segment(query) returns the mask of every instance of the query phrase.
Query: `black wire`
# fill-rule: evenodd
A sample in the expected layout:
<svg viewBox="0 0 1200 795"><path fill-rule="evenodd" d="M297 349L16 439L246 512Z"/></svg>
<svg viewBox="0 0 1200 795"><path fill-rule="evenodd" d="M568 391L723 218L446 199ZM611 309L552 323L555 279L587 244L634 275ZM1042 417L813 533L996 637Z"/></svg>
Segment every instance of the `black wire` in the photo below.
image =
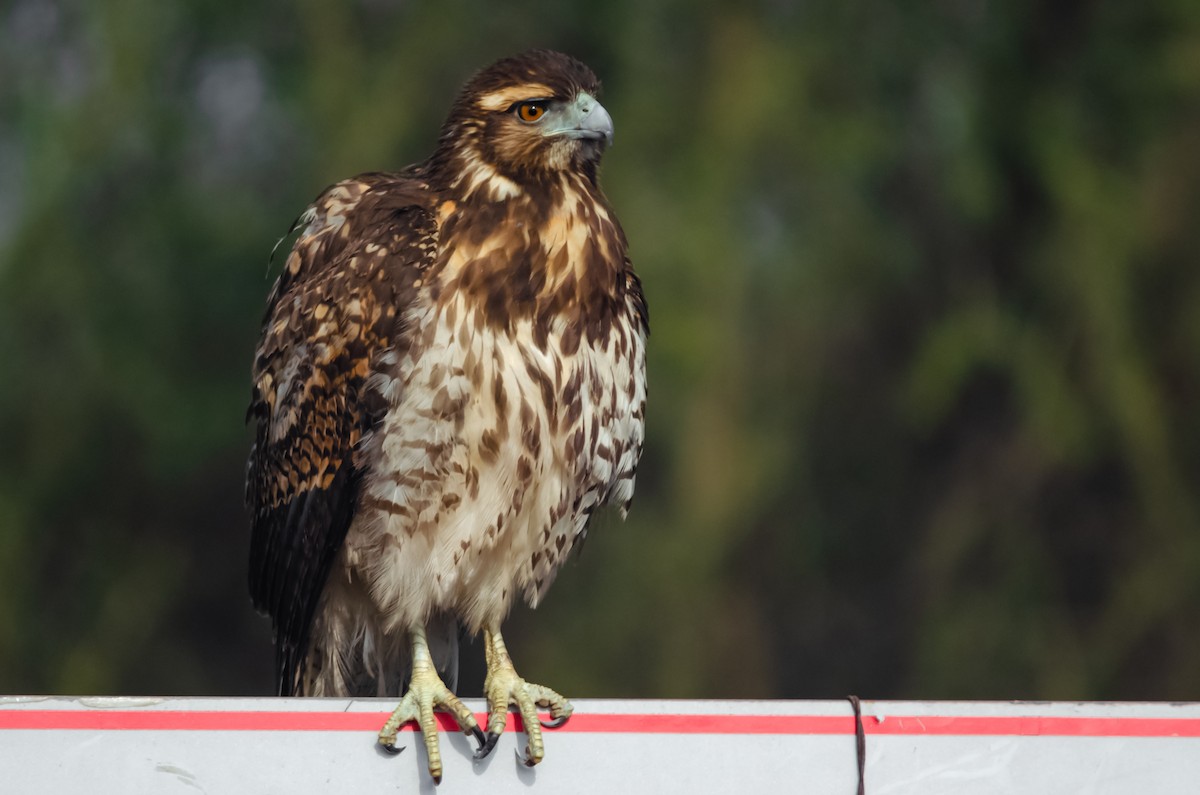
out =
<svg viewBox="0 0 1200 795"><path fill-rule="evenodd" d="M860 700L857 696L851 695L847 697L853 709L855 724L856 751L858 780L857 795L865 795L865 733L862 720Z"/></svg>

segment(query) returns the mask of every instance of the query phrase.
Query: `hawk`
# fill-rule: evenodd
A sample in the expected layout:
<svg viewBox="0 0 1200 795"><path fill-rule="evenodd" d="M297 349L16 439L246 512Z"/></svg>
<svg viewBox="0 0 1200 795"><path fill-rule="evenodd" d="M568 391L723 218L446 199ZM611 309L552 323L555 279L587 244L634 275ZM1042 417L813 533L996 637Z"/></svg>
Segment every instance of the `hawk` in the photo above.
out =
<svg viewBox="0 0 1200 795"><path fill-rule="evenodd" d="M522 716L528 740L524 763L533 766L545 755L541 729L565 722L573 708L560 694L519 677L504 644L500 626L517 597L536 607L598 508L608 503L628 512L644 436L647 308L621 226L598 184L597 164L613 137L612 118L598 101L599 81L585 64L558 52L535 50L499 61L469 79L451 108L432 157L398 172L364 174L328 187L296 222L297 239L271 292L253 367L251 417L257 434L248 460L246 494L252 520L249 584L255 606L272 617L280 695L400 696L400 703L379 734L380 743L393 751L399 726L415 719L423 733L431 776L440 781L442 768L433 709L444 708L478 741L477 759L493 750L512 704ZM486 659L487 737L455 693L459 633L482 633ZM537 708L547 709L552 721L540 725Z"/></svg>

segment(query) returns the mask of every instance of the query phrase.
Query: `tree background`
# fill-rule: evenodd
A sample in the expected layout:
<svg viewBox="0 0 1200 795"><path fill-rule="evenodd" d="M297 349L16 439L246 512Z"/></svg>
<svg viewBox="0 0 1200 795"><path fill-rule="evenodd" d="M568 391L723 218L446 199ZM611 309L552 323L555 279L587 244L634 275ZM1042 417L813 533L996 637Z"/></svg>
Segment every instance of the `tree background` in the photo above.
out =
<svg viewBox="0 0 1200 795"><path fill-rule="evenodd" d="M532 45L573 52L600 73L617 134L602 180L625 226L651 305L649 437L630 520L602 516L537 613L515 610L509 643L525 675L575 696L673 697L1200 698L1200 21L1200 5L1186 0L892 3L611 1L577 3L389 0L266 2L8 0L0 3L0 693L246 694L271 692L269 624L251 610L244 581L249 526L241 504L250 362L270 281L269 250L324 185L365 170L397 168L426 156L456 90L475 68ZM464 692L480 692L477 665Z"/></svg>

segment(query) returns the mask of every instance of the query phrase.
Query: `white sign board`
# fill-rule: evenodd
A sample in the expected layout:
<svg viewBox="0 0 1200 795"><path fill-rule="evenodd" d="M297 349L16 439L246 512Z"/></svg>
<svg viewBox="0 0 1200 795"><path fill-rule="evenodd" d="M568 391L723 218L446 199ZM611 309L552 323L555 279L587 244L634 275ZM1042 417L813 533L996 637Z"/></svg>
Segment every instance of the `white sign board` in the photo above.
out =
<svg viewBox="0 0 1200 795"><path fill-rule="evenodd" d="M394 704L386 700L280 699L161 699L0 697L0 791L18 793L358 793L436 791L426 771L423 744L407 729L400 734L406 752L394 757L376 748L375 735ZM487 792L641 793L770 791L854 795L858 786L856 723L849 702L600 701L580 699L568 724L545 733L546 759L533 770L519 765L515 752L525 744L516 718L492 755L481 763L472 761L473 744L443 715L441 740L445 774L438 793ZM1112 793L1200 792L1200 704L862 702L866 793L973 793ZM483 703L468 701L484 724Z"/></svg>

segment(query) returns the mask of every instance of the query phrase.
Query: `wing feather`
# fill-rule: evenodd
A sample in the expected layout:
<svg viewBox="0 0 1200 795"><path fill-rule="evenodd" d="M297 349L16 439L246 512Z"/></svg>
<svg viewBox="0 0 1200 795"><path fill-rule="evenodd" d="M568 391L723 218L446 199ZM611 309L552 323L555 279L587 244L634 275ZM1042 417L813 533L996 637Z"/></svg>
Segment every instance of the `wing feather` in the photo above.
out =
<svg viewBox="0 0 1200 795"><path fill-rule="evenodd" d="M354 457L359 443L381 415L385 403L367 382L383 354L403 344L400 316L415 297L415 283L436 252L436 226L427 206L427 187L402 175L368 174L337 184L324 192L298 222L305 225L271 294L253 369L253 393L248 415L256 423L256 440L247 467L246 500L252 516L249 586L255 606L272 617L277 653L277 681L280 695L301 692L310 627L331 567L356 511L361 470Z"/></svg>

